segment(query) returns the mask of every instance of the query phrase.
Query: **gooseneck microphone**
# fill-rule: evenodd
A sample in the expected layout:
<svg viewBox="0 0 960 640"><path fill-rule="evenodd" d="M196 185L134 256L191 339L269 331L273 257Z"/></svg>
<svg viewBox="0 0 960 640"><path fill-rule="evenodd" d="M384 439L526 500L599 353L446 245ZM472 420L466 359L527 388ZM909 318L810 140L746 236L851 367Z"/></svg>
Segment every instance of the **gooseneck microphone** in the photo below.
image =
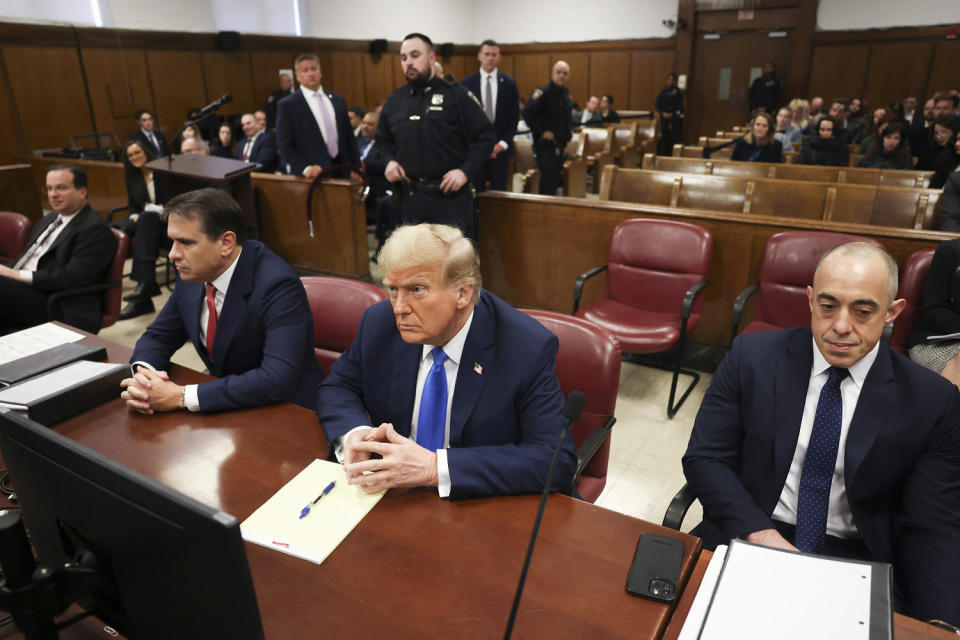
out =
<svg viewBox="0 0 960 640"><path fill-rule="evenodd" d="M531 559L537 538L556 465L560 451L573 423L579 419L584 409L586 398L581 391L572 391L566 400L562 413L564 419L562 432L552 457L527 551L504 636L504 640L510 640Z"/></svg>
<svg viewBox="0 0 960 640"><path fill-rule="evenodd" d="M202 108L199 114L195 120L199 120L217 111L222 105L232 102L233 98L232 94L226 93L215 101Z"/></svg>

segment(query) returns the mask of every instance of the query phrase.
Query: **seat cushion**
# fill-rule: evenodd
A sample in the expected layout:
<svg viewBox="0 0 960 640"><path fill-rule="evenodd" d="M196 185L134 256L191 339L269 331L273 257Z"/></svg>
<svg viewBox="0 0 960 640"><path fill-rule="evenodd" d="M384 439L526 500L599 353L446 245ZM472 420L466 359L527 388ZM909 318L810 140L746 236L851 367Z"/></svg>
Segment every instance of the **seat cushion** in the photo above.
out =
<svg viewBox="0 0 960 640"><path fill-rule="evenodd" d="M598 478L584 474L579 477L577 488L577 492L584 501L591 503L595 503L596 499L600 496L605 486L606 478Z"/></svg>
<svg viewBox="0 0 960 640"><path fill-rule="evenodd" d="M616 336L620 342L623 351L629 353L651 353L664 351L672 347L680 339L681 313L667 313L644 310L625 305L609 299L603 299L579 311L576 315L605 328ZM688 323L688 333L699 323L700 314L691 314Z"/></svg>

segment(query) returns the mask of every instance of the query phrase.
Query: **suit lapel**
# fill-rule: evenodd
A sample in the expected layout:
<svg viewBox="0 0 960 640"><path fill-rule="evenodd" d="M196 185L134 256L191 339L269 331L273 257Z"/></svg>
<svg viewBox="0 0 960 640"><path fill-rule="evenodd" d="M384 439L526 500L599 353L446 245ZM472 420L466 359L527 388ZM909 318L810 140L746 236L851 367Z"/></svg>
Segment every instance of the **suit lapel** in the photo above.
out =
<svg viewBox="0 0 960 640"><path fill-rule="evenodd" d="M405 343L397 330L393 350L393 374L391 378L391 388L389 410L389 415L398 416L398 422L394 422L394 427L397 432L406 437L410 436L417 381L422 345ZM380 425L370 425L376 427Z"/></svg>
<svg viewBox="0 0 960 640"><path fill-rule="evenodd" d="M451 446L460 443L465 426L476 405L485 382L492 374L494 359L493 347L496 329L488 297L481 297L480 302L475 306L473 320L466 339L458 370L451 413L449 442Z"/></svg>
<svg viewBox="0 0 960 640"><path fill-rule="evenodd" d="M812 344L812 335L809 330L797 332L788 343L776 364L774 417L775 441L775 464L776 496L778 496L786 479L796 449L813 359Z"/></svg>
<svg viewBox="0 0 960 640"><path fill-rule="evenodd" d="M890 350L885 344L881 344L875 361L864 382L851 422L847 435L844 460L844 480L848 493L853 485L860 466L873 444L890 411L895 389Z"/></svg>
<svg viewBox="0 0 960 640"><path fill-rule="evenodd" d="M245 313L249 295L253 288L253 266L255 261L253 254L254 248L249 244L241 253L236 267L230 281L218 320L211 358L214 366L212 371L216 372L221 370L229 347Z"/></svg>
<svg viewBox="0 0 960 640"><path fill-rule="evenodd" d="M43 257L52 256L60 245L76 233L78 228L85 223L86 219L85 217L89 208L89 204L80 211L74 219L69 222L66 226L59 234L44 254Z"/></svg>

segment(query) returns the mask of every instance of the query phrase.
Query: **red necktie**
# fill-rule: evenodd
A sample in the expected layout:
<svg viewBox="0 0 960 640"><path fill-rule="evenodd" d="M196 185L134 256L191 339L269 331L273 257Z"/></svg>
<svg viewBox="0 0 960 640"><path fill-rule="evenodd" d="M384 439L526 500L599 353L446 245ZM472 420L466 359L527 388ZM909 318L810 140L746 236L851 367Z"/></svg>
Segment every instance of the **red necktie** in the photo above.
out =
<svg viewBox="0 0 960 640"><path fill-rule="evenodd" d="M212 357L213 347L217 325L216 298L215 300L216 289L211 283L205 283L206 293L206 301L208 312L208 316L206 332L206 343L208 354Z"/></svg>

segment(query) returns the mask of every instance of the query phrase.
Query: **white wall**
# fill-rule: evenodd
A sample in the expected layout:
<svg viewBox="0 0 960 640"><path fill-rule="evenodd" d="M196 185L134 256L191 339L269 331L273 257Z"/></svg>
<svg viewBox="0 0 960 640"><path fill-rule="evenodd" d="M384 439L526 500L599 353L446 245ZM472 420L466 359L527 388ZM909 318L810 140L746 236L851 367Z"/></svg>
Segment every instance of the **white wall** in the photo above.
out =
<svg viewBox="0 0 960 640"><path fill-rule="evenodd" d="M817 19L818 30L840 30L960 24L960 0L912 0L905 2L894 0L820 0Z"/></svg>
<svg viewBox="0 0 960 640"><path fill-rule="evenodd" d="M89 0L0 0L0 18L10 18L20 20L51 22L62 22L80 25L94 26L93 10Z"/></svg>

